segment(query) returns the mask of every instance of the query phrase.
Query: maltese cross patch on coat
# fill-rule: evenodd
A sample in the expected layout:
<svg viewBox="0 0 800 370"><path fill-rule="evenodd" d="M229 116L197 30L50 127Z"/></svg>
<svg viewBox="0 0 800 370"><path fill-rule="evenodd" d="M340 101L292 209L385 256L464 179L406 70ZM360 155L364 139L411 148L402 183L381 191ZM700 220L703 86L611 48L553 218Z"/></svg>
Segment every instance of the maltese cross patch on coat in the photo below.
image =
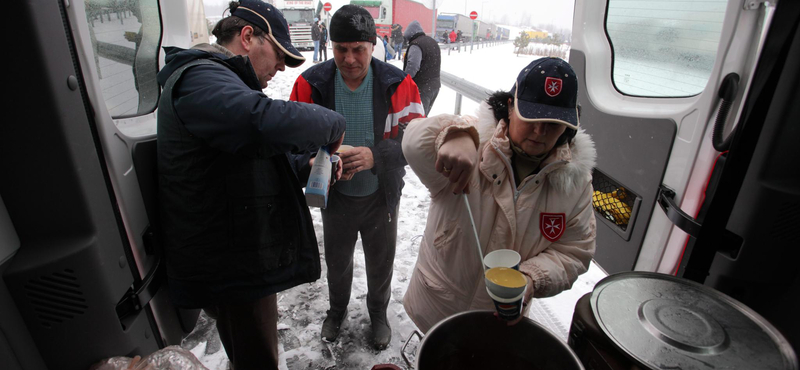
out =
<svg viewBox="0 0 800 370"><path fill-rule="evenodd" d="M551 97L555 97L561 93L562 89L562 85L563 83L561 79L557 78L550 77L546 77L545 84L545 91L547 95Z"/></svg>
<svg viewBox="0 0 800 370"><path fill-rule="evenodd" d="M565 227L565 213L540 213L540 230L543 236L548 240L555 243L563 234Z"/></svg>

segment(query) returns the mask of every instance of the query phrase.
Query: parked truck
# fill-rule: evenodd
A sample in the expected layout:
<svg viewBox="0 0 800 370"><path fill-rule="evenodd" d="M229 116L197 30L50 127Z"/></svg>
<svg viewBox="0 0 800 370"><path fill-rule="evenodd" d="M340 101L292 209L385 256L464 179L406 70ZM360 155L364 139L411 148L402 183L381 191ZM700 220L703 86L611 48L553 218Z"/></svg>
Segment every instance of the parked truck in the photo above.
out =
<svg viewBox="0 0 800 370"><path fill-rule="evenodd" d="M488 23L481 21L477 20L474 22L478 25L475 33L476 41L482 41L486 39L488 34L493 35L495 31L496 25Z"/></svg>
<svg viewBox="0 0 800 370"><path fill-rule="evenodd" d="M473 30L473 20L468 17L461 14L453 13L447 14L439 14L437 21L436 39L443 42L447 41L443 39L443 35L446 30L448 33L453 30L462 32L462 41L466 42L471 41Z"/></svg>
<svg viewBox="0 0 800 370"><path fill-rule="evenodd" d="M496 34L496 38L499 40L509 40L510 32L509 28L498 26L497 29Z"/></svg>
<svg viewBox="0 0 800 370"><path fill-rule="evenodd" d="M434 10L426 8L423 4L412 0L352 0L349 4L361 6L368 10L375 20L378 35L382 37L384 35L391 37L391 28L392 24L400 24L405 29L409 23L415 20L419 22L426 34L431 35Z"/></svg>
<svg viewBox="0 0 800 370"><path fill-rule="evenodd" d="M273 5L282 12L288 23L291 40L293 45L299 50L313 50L314 46L311 36L311 28L314 23L315 13L315 0L275 0Z"/></svg>

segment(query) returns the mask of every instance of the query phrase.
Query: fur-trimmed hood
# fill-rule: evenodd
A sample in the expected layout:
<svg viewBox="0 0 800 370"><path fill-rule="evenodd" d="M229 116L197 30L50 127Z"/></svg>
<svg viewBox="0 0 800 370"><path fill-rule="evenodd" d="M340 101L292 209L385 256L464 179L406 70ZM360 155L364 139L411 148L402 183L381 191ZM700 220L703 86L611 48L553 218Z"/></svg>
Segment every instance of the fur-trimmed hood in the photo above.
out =
<svg viewBox="0 0 800 370"><path fill-rule="evenodd" d="M558 166L549 173L547 177L550 185L565 192L571 192L584 183L586 177L591 175L592 170L596 164L596 151L594 143L590 136L581 128L572 140L560 146L553 149L544 161L545 164L562 161L567 162L562 166ZM510 157L511 151L506 134L508 124L504 121L497 122L490 107L484 100L476 112L478 119L476 126L480 139L481 149L486 144L496 145L503 154Z"/></svg>

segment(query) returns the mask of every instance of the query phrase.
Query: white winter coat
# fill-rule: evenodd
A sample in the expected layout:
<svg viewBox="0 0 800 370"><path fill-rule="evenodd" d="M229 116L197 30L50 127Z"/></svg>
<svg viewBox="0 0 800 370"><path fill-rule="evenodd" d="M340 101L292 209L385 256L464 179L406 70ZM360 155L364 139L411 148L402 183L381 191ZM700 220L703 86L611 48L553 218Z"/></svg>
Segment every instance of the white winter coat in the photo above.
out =
<svg viewBox="0 0 800 370"><path fill-rule="evenodd" d="M596 224L591 203L592 198L591 171L594 166L596 154L592 140L585 132L579 131L572 142L555 148L542 163L540 172L525 179L516 188L511 162L511 151L505 121L496 122L488 105L483 103L479 113L480 117L443 115L411 121L406 130L402 146L407 162L430 191L432 199L425 231L414 272L404 299L404 307L419 329L425 332L438 322L458 312L479 309L495 309L487 293L472 230L461 195L450 193L448 180L435 170L436 153L450 130L462 130L470 133L478 146L478 163L469 184L469 202L475 221L484 255L499 249L513 249L522 255L520 270L529 280L527 301L533 297L549 297L569 288L579 275L587 270L595 249ZM541 231L547 227L541 222L553 223L553 216L557 219L562 214L565 227L560 235L552 226L546 229L554 241L549 241Z"/></svg>

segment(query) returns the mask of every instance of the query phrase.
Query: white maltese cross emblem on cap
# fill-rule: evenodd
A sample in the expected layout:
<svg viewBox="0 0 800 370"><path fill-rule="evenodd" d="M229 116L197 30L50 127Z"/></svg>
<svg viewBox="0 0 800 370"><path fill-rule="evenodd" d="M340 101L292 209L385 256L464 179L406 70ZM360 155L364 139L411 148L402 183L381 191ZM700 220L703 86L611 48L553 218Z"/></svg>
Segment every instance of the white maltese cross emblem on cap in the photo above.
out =
<svg viewBox="0 0 800 370"><path fill-rule="evenodd" d="M545 84L545 91L548 96L552 97L556 97L562 91L562 87L563 83L561 79L557 78L550 77L546 77Z"/></svg>
<svg viewBox="0 0 800 370"><path fill-rule="evenodd" d="M540 232L548 241L554 242L560 239L563 234L565 227L565 213L540 213Z"/></svg>

